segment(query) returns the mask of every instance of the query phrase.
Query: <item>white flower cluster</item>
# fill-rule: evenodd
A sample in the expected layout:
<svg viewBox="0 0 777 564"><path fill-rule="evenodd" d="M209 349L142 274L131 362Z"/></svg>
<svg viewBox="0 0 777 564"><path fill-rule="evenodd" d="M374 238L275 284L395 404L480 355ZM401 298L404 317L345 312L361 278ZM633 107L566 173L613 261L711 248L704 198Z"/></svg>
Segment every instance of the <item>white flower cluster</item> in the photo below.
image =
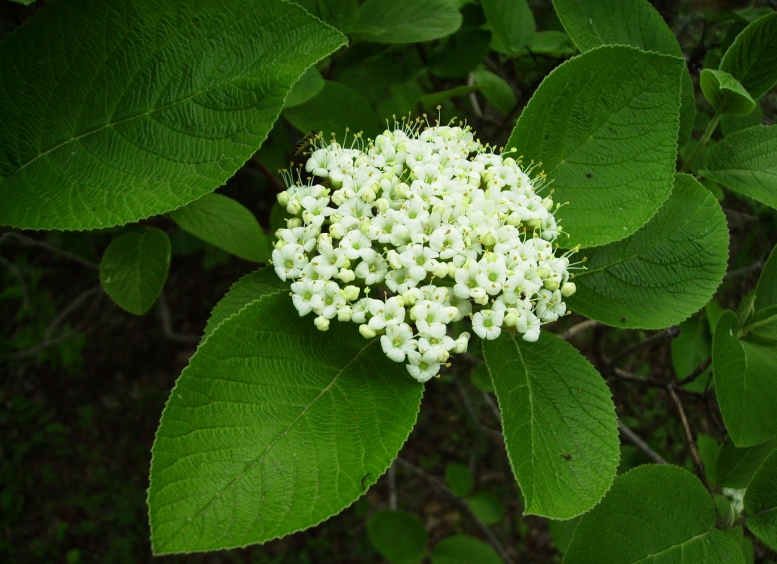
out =
<svg viewBox="0 0 777 564"><path fill-rule="evenodd" d="M560 231L553 214L551 197L540 198L531 179L513 157L493 153L474 138L469 127L434 126L421 129L421 121L391 131L387 130L362 150L320 140L304 167L313 177L305 183L299 181L277 196L292 216L286 229L279 229L271 261L281 280L291 280L292 300L301 317L313 311L317 328L327 330L332 319L356 322L364 338L379 337L384 352L392 361L405 362L409 373L421 383L433 378L452 353L466 352L470 333L449 336L448 325L470 316L473 330L482 339L496 339L504 327L514 328L527 341L538 340L541 323L554 321L567 310L562 298L576 291L568 272L568 256L555 256L552 242Z"/></svg>

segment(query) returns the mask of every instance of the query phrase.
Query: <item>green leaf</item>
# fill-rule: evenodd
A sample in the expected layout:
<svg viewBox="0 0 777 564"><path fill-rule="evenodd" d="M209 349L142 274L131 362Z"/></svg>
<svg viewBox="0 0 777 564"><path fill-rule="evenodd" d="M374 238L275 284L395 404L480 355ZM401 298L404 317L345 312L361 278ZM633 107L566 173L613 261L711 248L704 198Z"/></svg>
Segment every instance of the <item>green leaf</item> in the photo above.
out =
<svg viewBox="0 0 777 564"><path fill-rule="evenodd" d="M765 345L777 346L777 305L773 305L756 311L748 321L747 325L742 328L740 332L742 338L747 340Z"/></svg>
<svg viewBox="0 0 777 564"><path fill-rule="evenodd" d="M385 510L372 515L367 521L367 532L371 542L381 555L391 562L397 564L411 564L419 561L424 557L428 537L426 529L421 521L416 515L402 511Z"/></svg>
<svg viewBox="0 0 777 564"><path fill-rule="evenodd" d="M143 228L142 230L126 233L113 240L105 251L100 266L100 283L104 290L120 307L133 314L142 315L152 306L164 285L169 270L171 245L168 236L161 230L154 228Z"/></svg>
<svg viewBox="0 0 777 564"><path fill-rule="evenodd" d="M716 144L707 152L703 168L699 172L706 177L710 178L739 193L752 198L777 210L777 126L756 126L734 132Z"/></svg>
<svg viewBox="0 0 777 564"><path fill-rule="evenodd" d="M212 311L205 328L203 338L207 338L222 322L238 312L251 303L260 299L269 294L280 292L289 293L289 285L279 279L273 268L264 267L244 276L232 285L227 293L216 305Z"/></svg>
<svg viewBox="0 0 777 564"><path fill-rule="evenodd" d="M184 207L169 213L170 218L183 229L193 235L226 251L246 260L258 262L267 262L270 257L270 248L261 227L255 217L245 206L226 196L219 194L208 194Z"/></svg>
<svg viewBox="0 0 777 564"><path fill-rule="evenodd" d="M447 465L445 472L446 483L455 494L461 497L468 496L474 485L474 479L468 467L463 464L454 462Z"/></svg>
<svg viewBox="0 0 777 564"><path fill-rule="evenodd" d="M737 448L728 437L721 447L716 460L717 478L717 484L722 487L741 489L747 488L752 478L767 456L777 448L777 440L773 440L751 447Z"/></svg>
<svg viewBox="0 0 777 564"><path fill-rule="evenodd" d="M585 252L588 257L587 268L574 278L578 291L566 301L570 308L609 325L620 327L658 329L678 324L707 303L722 280L727 266L728 244L728 230L724 215L716 199L691 176L678 173L672 195L650 222L628 239Z"/></svg>
<svg viewBox="0 0 777 564"><path fill-rule="evenodd" d="M625 45L635 47L643 51L651 51L684 59L682 50L674 34L654 7L646 0L621 0L617 1L585 0L553 0L555 10L570 37L582 53L603 45ZM680 121L680 145L684 144L690 137L696 113L694 88L687 66L683 64L682 79Z"/></svg>
<svg viewBox="0 0 777 564"><path fill-rule="evenodd" d="M332 132L341 143L346 129L350 129L351 133L363 131L367 137L374 135L378 128L378 118L368 101L355 90L344 84L332 81L327 81L322 90L314 97L305 103L292 108L284 110L283 115L299 130L306 133L312 131L321 131L325 138L329 139Z"/></svg>
<svg viewBox="0 0 777 564"><path fill-rule="evenodd" d="M579 523L580 517L578 517L568 520L549 520L548 525L556 550L562 554L566 552L574 534L575 529Z"/></svg>
<svg viewBox="0 0 777 564"><path fill-rule="evenodd" d="M756 310L764 309L770 306L777 305L777 246L775 246L769 256L758 280L758 283L755 288L755 306Z"/></svg>
<svg viewBox="0 0 777 564"><path fill-rule="evenodd" d="M324 87L325 81L316 67L311 66L300 78L294 85L290 91L285 101L283 108L285 109L300 105L315 97Z"/></svg>
<svg viewBox="0 0 777 564"><path fill-rule="evenodd" d="M763 119L762 112L760 105L756 103L754 110L750 113L743 116L723 115L720 120L720 125L724 138L737 131L755 126L760 125Z"/></svg>
<svg viewBox="0 0 777 564"><path fill-rule="evenodd" d="M751 480L744 498L744 508L747 515L747 526L761 541L772 549L777 550L777 451L773 451L762 464Z"/></svg>
<svg viewBox="0 0 777 564"><path fill-rule="evenodd" d="M719 317L715 330L712 352L715 385L721 412L726 427L735 445L739 447L753 446L777 437L777 420L774 416L774 399L777 395L777 381L774 377L774 367L777 363L777 347L765 346L738 338L737 319L735 312L728 310Z"/></svg>
<svg viewBox="0 0 777 564"><path fill-rule="evenodd" d="M777 305L777 245L772 250L772 251L762 271L757 284L755 292L755 300L754 304L757 311L770 306Z"/></svg>
<svg viewBox="0 0 777 564"><path fill-rule="evenodd" d="M494 50L510 55L516 55L522 52L527 46L532 44L535 31L535 23L533 15L526 0L482 0L481 3L484 13L493 33L493 39L492 43Z"/></svg>
<svg viewBox="0 0 777 564"><path fill-rule="evenodd" d="M491 378L491 377L485 364L481 363L473 368L470 375L472 383L477 389L483 392L494 392L493 384Z"/></svg>
<svg viewBox="0 0 777 564"><path fill-rule="evenodd" d="M449 89L432 93L421 97L418 101L426 111L430 111L443 102L451 98L463 96L480 89L480 85L463 85Z"/></svg>
<svg viewBox="0 0 777 564"><path fill-rule="evenodd" d="M375 28L381 32L358 37L365 41L384 43L413 43L427 41L447 36L457 31L461 25L462 18L456 5L451 0L425 0L421 2L414 0L368 0L361 6L358 16L358 23Z"/></svg>
<svg viewBox="0 0 777 564"><path fill-rule="evenodd" d="M305 69L343 44L346 38L296 6L279 0L224 0L217 2L171 3L148 0L71 0L49 4L0 45L0 86L6 97L0 108L0 224L39 229L89 229L120 225L181 207L222 185L262 144L279 113L287 92Z"/></svg>
<svg viewBox="0 0 777 564"><path fill-rule="evenodd" d="M750 114L756 108L756 103L740 83L732 76L724 71L707 69L703 69L700 76L700 86L706 99L717 113L739 116Z"/></svg>
<svg viewBox="0 0 777 564"><path fill-rule="evenodd" d="M452 78L465 77L480 65L490 49L491 35L488 31L477 28L467 27L461 29L447 39L443 45L429 57L429 69L437 76Z"/></svg>
<svg viewBox="0 0 777 564"><path fill-rule="evenodd" d="M711 351L711 337L706 316L702 315L695 315L680 324L680 334L671 341L671 352L672 360L678 380L682 380L691 374L699 365L710 357ZM707 368L694 380L684 386L689 390L702 392L705 388L710 379L711 368Z"/></svg>
<svg viewBox="0 0 777 564"><path fill-rule="evenodd" d="M501 112L507 116L517 103L517 99L515 93L510 85L501 77L483 68L479 68L472 72L475 83L481 86L481 92L488 102L494 106Z"/></svg>
<svg viewBox="0 0 777 564"><path fill-rule="evenodd" d="M153 450L149 499L153 551L158 554L222 549L270 540L314 525L341 511L364 493L391 464L415 423L423 387L408 376L402 366L385 358L377 340L364 341L352 325L334 324L328 332L318 332L310 319L300 318L284 291L256 300L220 324L200 346L177 382L163 414Z"/></svg>
<svg viewBox="0 0 777 564"><path fill-rule="evenodd" d="M499 339L483 342L483 352L493 381L501 412L506 447L511 466L522 491L526 513L557 519L571 518L588 510L600 500L612 483L618 463L619 445L617 426L611 395L602 378L591 365L575 348L551 333L542 332L539 341L529 344L513 334L503 334Z"/></svg>
<svg viewBox="0 0 777 564"><path fill-rule="evenodd" d="M600 504L583 516L565 555L564 564L599 564L645 562L698 562L728 564L745 563L737 542L715 527L715 506L709 494L699 480L685 470L672 465L642 465L619 477Z"/></svg>
<svg viewBox="0 0 777 564"><path fill-rule="evenodd" d="M484 542L478 539L468 535L454 535L444 539L437 544L432 551L431 558L432 564L470 564L474 563L483 564L502 564L502 560L490 546Z"/></svg>
<svg viewBox="0 0 777 564"><path fill-rule="evenodd" d="M774 64L777 59L777 11L768 15L758 19L749 25L740 33L724 55L719 68L729 73L740 82L756 101L777 83L777 65Z"/></svg>
<svg viewBox="0 0 777 564"><path fill-rule="evenodd" d="M626 237L645 224L667 198L671 190L675 164L682 61L674 57L642 52L627 46L604 46L590 51L563 64L546 77L524 110L507 144L523 156L525 162L540 163L555 189L554 201L570 203L556 212L570 238L563 245L599 246Z"/></svg>
<svg viewBox="0 0 777 564"><path fill-rule="evenodd" d="M492 525L498 523L504 516L506 510L504 506L495 494L485 491L473 493L466 501L472 511L478 518L482 522L487 525Z"/></svg>

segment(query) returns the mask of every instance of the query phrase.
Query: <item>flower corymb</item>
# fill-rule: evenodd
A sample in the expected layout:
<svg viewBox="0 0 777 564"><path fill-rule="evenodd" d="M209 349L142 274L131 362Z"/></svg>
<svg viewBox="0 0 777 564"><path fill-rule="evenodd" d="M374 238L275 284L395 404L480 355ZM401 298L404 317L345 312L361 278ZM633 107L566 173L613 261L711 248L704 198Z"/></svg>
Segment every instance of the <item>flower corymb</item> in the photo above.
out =
<svg viewBox="0 0 777 564"><path fill-rule="evenodd" d="M318 329L327 330L332 319L356 322L364 338L379 338L384 352L392 361L405 363L409 373L422 383L434 377L452 353L466 352L470 333L452 334L451 325L470 317L472 330L482 339L496 339L504 327L519 332L527 342L539 339L540 326L567 313L563 299L576 291L568 273L568 255L555 256L553 242L559 233L550 194L543 198L537 191L542 188L544 177L530 178L520 161L480 144L467 126L426 126L418 120L364 143L357 137L358 149L318 140L304 167L311 179L290 184L277 198L292 216L286 228L278 230L271 261L280 279L291 281L292 300L301 317L313 312Z"/></svg>

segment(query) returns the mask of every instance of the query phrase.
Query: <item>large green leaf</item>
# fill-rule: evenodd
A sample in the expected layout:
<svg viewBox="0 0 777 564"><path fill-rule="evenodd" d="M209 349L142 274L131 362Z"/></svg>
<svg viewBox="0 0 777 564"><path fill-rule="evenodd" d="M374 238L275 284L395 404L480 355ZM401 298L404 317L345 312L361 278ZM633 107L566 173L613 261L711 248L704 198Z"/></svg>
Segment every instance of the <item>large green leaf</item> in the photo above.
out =
<svg viewBox="0 0 777 564"><path fill-rule="evenodd" d="M734 132L713 146L706 154L704 166L699 173L724 185L728 188L757 200L777 210L777 126L755 126Z"/></svg>
<svg viewBox="0 0 777 564"><path fill-rule="evenodd" d="M516 55L524 51L526 47L532 44L535 33L535 23L533 15L526 0L481 0L483 11L493 33L493 46L495 50L510 55Z"/></svg>
<svg viewBox="0 0 777 564"><path fill-rule="evenodd" d="M721 282L726 271L728 250L728 230L724 215L716 199L691 176L678 173L672 195L650 222L628 239L585 252L588 257L587 268L574 278L579 290L566 301L573 310L613 326L657 329L679 323L705 305Z"/></svg>
<svg viewBox="0 0 777 564"><path fill-rule="evenodd" d="M435 545L431 554L431 564L501 564L503 561L489 545L482 541L474 537L467 535L454 535L445 538Z"/></svg>
<svg viewBox="0 0 777 564"><path fill-rule="evenodd" d="M153 550L158 554L219 549L261 542L310 527L341 511L364 493L391 464L415 423L423 387L408 376L403 367L386 359L377 340L365 341L352 325L336 324L327 332L317 331L310 318L300 318L285 291L261 297L221 323L200 347L174 387L162 418L153 449L149 498Z"/></svg>
<svg viewBox="0 0 777 564"><path fill-rule="evenodd" d="M736 541L715 527L715 507L710 495L698 479L679 467L667 465L642 465L619 477L601 503L581 519L564 558L564 564L670 563L744 564L744 558Z"/></svg>
<svg viewBox="0 0 777 564"><path fill-rule="evenodd" d="M273 268L265 267L244 276L232 285L229 290L213 309L206 325L203 338L208 336L226 319L237 313L249 304L260 299L266 295L284 291L288 294L289 285L279 279Z"/></svg>
<svg viewBox="0 0 777 564"><path fill-rule="evenodd" d="M750 114L756 108L756 103L740 83L731 74L719 70L703 69L700 76L700 87L706 99L717 113L721 114L742 116Z"/></svg>
<svg viewBox="0 0 777 564"><path fill-rule="evenodd" d="M333 132L338 141L342 143L344 134L348 128L352 134L361 131L367 136L373 136L378 130L378 118L368 101L357 91L347 85L333 81L326 81L325 85L317 95L303 104L284 110L283 114L296 128L305 133L312 131L321 131L327 141Z"/></svg>
<svg viewBox="0 0 777 564"><path fill-rule="evenodd" d="M645 51L651 51L680 58L684 57L682 50L675 36L656 9L646 0L554 0L553 5L565 29L577 47L584 52L603 45L629 45ZM680 123L680 144L684 143L690 136L695 118L695 97L693 85L687 66L683 65L682 80Z"/></svg>
<svg viewBox="0 0 777 564"><path fill-rule="evenodd" d="M126 223L181 207L222 185L260 146L278 115L288 90L306 68L344 43L345 37L294 5L280 0L219 0L160 2L149 0L69 0L49 4L0 45L0 91L4 100L0 107L0 224L39 229L91 229Z"/></svg>
<svg viewBox="0 0 777 564"><path fill-rule="evenodd" d="M182 229L199 238L244 259L257 262L267 262L270 257L270 248L261 227L255 217L245 206L226 196L219 194L208 194L180 209L173 211L169 215Z"/></svg>
<svg viewBox="0 0 777 564"><path fill-rule="evenodd" d="M127 311L137 315L142 315L153 305L162 288L167 277L170 262L171 246L168 236L161 230L154 228L145 228L123 234L112 241L106 250L101 261L99 274L101 285L107 294L120 306Z"/></svg>
<svg viewBox="0 0 777 564"><path fill-rule="evenodd" d="M756 310L764 309L770 306L777 305L777 245L772 250L772 251L762 271L757 284L755 294L756 295L754 305Z"/></svg>
<svg viewBox="0 0 777 564"><path fill-rule="evenodd" d="M426 529L421 521L416 515L404 511L386 510L373 514L367 521L366 526L368 535L372 544L386 559L395 564L414 564L422 559L425 553L428 536Z"/></svg>
<svg viewBox="0 0 777 564"><path fill-rule="evenodd" d="M570 202L556 213L570 237L563 245L598 246L627 237L647 222L670 194L674 174L678 128L678 118L683 61L675 57L643 52L627 46L605 46L591 50L559 66L542 83L523 112L507 144L528 161L539 162L553 184L555 202Z"/></svg>
<svg viewBox="0 0 777 564"><path fill-rule="evenodd" d="M777 396L777 374L774 369L777 364L777 347L765 345L739 338L736 313L727 309L720 317L716 325L712 348L713 370L717 395L723 420L734 444L739 447L752 446L777 437L777 420L774 416L774 407Z"/></svg>
<svg viewBox="0 0 777 564"><path fill-rule="evenodd" d="M774 12L753 22L740 33L724 55L719 68L735 77L746 89L756 101L777 83L777 66L775 62L777 58L777 12Z"/></svg>
<svg viewBox="0 0 777 564"><path fill-rule="evenodd" d="M451 0L425 0L421 2L414 0L367 0L361 7L357 16L358 24L369 27L370 32L361 37L361 40L384 43L411 43L427 41L447 36L457 31L461 25L462 18L455 3Z"/></svg>
<svg viewBox="0 0 777 564"><path fill-rule="evenodd" d="M494 383L501 413L506 446L512 468L523 494L526 513L558 519L567 519L585 512L600 500L612 483L619 461L619 443L614 407L609 391L600 375L576 349L554 335L543 331L537 343L527 343L514 334L506 333L498 339L484 342L483 349L485 360Z"/></svg>
<svg viewBox="0 0 777 564"><path fill-rule="evenodd" d="M777 550L777 450L764 461L753 477L748 487L744 500L744 506L747 516L747 527L770 548Z"/></svg>
<svg viewBox="0 0 777 564"><path fill-rule="evenodd" d="M718 486L741 489L747 488L752 478L767 456L777 448L777 440L768 441L752 447L737 448L729 438L721 446L715 463Z"/></svg>

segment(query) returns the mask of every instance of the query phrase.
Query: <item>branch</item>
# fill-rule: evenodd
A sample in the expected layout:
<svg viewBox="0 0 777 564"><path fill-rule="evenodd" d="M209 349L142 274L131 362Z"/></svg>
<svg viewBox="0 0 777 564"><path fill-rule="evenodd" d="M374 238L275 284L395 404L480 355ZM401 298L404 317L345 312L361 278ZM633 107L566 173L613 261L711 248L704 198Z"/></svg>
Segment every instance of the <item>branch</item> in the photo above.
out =
<svg viewBox="0 0 777 564"><path fill-rule="evenodd" d="M560 334L559 335L561 338L568 341L578 333L591 328L595 327L600 323L597 321L592 319L588 319L578 323L572 326Z"/></svg>
<svg viewBox="0 0 777 564"><path fill-rule="evenodd" d="M37 240L33 238L13 232L9 232L0 236L0 245L5 240L15 240L22 244L29 246L33 246L42 248L53 254L58 255L80 264L88 268L95 270L99 270L98 265L82 258L78 256L42 241Z"/></svg>
<svg viewBox="0 0 777 564"><path fill-rule="evenodd" d="M669 464L666 460L657 453L633 431L619 420L618 421L619 432L625 437L649 458L655 462L661 464Z"/></svg>
<svg viewBox="0 0 777 564"><path fill-rule="evenodd" d="M502 545L491 529L480 520L465 501L451 490L440 480L400 457L398 457L395 462L427 481L436 489L448 497L463 511L470 516L475 523L481 530L487 538L489 543L504 561L509 564L513 562L507 555Z"/></svg>
<svg viewBox="0 0 777 564"><path fill-rule="evenodd" d="M685 434L692 460L698 476L701 480L707 490L711 492L712 490L706 476L704 464L699 455L691 429L682 404L672 385L667 390L675 405L678 411Z"/></svg>
<svg viewBox="0 0 777 564"><path fill-rule="evenodd" d="M668 338L672 339L679 335L680 330L679 326L672 326L654 334L632 345L616 355L607 362L608 367L613 366L619 361L636 351L654 342Z"/></svg>
<svg viewBox="0 0 777 564"><path fill-rule="evenodd" d="M711 357L709 357L704 361L690 374L685 378L679 381L676 385L680 387L685 385L695 380L699 376L710 366L712 361Z"/></svg>

